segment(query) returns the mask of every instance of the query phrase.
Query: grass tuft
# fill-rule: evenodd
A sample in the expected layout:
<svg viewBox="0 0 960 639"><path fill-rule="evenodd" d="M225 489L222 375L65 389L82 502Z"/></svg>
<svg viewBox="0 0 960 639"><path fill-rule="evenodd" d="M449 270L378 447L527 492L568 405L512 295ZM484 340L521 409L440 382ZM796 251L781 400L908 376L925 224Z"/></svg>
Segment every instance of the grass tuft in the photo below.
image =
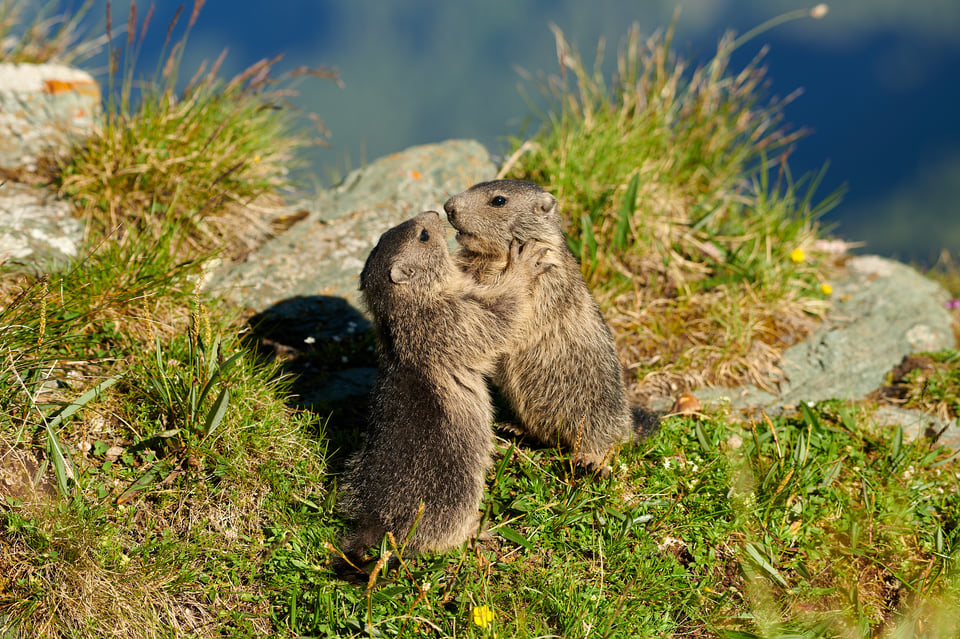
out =
<svg viewBox="0 0 960 639"><path fill-rule="evenodd" d="M201 248L233 243L246 250L269 233L269 217L283 205L276 194L289 186L297 150L322 138L308 139L296 126L289 100L295 93L295 82L308 75L337 81L337 73L329 69L300 68L274 75L281 56L261 60L228 80L218 76L227 51L211 64L203 63L184 85L179 71L190 31L203 3L195 0L187 25L175 41L181 14L178 10L167 27L164 49L152 76L142 80L138 75L137 58L153 13L151 8L138 25L136 3L132 3L124 46L115 47L108 4L108 101L102 123L93 135L75 148L59 168L58 181L61 192L80 205L90 225L101 233L127 228L158 233L169 220L189 227L192 243Z"/></svg>
<svg viewBox="0 0 960 639"><path fill-rule="evenodd" d="M600 71L605 47L602 41L592 68L553 26L561 74L536 81L548 102L541 129L529 141L514 140L514 152L502 171L506 176L538 182L556 193L568 223L569 242L610 323L621 336L621 350L645 390L671 393L700 385L742 382L769 383L780 349L803 335L826 308L823 291L823 261L813 248L820 231L815 220L838 202L838 193L816 203L814 197L823 173L794 180L786 163L791 145L803 134L782 128L782 107L793 97L761 103L765 75L761 53L740 72L729 69L730 57L741 42L728 33L720 42L713 60L693 70L671 51L673 30L643 40L635 24L617 56L617 72L608 83Z"/></svg>

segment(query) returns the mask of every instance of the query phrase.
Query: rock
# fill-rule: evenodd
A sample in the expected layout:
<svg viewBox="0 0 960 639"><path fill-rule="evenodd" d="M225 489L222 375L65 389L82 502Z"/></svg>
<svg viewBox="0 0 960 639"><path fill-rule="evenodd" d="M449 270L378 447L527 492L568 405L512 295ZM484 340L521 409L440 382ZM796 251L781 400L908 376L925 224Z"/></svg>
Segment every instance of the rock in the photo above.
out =
<svg viewBox="0 0 960 639"><path fill-rule="evenodd" d="M0 183L0 264L22 264L31 269L42 268L52 263L61 263L76 257L83 234L83 227L80 221L72 216L72 207L67 203L57 199L53 193L43 188L11 182Z"/></svg>
<svg viewBox="0 0 960 639"><path fill-rule="evenodd" d="M442 203L450 196L475 183L494 177L497 171L484 147L475 141L450 141L439 144L418 146L390 156L349 174L343 183L302 206L309 211L306 217L250 254L244 262L217 270L207 288L257 312L249 322L260 349L284 362L284 369L294 377L295 404L322 412L339 405L337 415L347 422L358 421L360 415L343 408L344 403L358 411L363 402L356 402L370 391L377 371L369 335L369 322L359 309L358 277L367 256L383 231L424 210L442 211ZM448 237L452 248L456 245L451 232Z"/></svg>
<svg viewBox="0 0 960 639"><path fill-rule="evenodd" d="M0 63L0 169L35 168L38 156L56 154L65 149L74 137L90 132L101 109L100 87L89 74L78 69L54 64L24 64Z"/></svg>
<svg viewBox="0 0 960 639"><path fill-rule="evenodd" d="M830 399L861 399L881 385L886 374L909 353L955 347L950 315L944 305L949 296L944 289L912 268L894 261L875 256L863 256L849 259L845 274L834 285L834 305L822 326L807 339L785 350L782 361L783 379L772 381L777 392L769 392L750 386L733 389L702 389L695 394L703 401L727 400L735 408L762 408L774 414L804 401L814 402Z"/></svg>
<svg viewBox="0 0 960 639"><path fill-rule="evenodd" d="M871 415L870 420L875 426L887 426L898 425L903 428L905 441L913 440L919 437L923 436L935 441L936 445L941 445L960 450L960 428L955 420L951 422L942 420L936 416L915 410L910 410L888 405L878 405Z"/></svg>
<svg viewBox="0 0 960 639"><path fill-rule="evenodd" d="M213 276L209 288L247 307L261 311L282 300L298 296L339 296L358 306L357 280L367 255L385 230L424 210L442 210L442 204L450 196L477 182L492 178L497 172L485 148L475 141L449 141L444 143L414 147L390 156L349 174L342 184L321 194L316 200L305 205L311 213L284 233L270 240L240 264L222 270Z"/></svg>

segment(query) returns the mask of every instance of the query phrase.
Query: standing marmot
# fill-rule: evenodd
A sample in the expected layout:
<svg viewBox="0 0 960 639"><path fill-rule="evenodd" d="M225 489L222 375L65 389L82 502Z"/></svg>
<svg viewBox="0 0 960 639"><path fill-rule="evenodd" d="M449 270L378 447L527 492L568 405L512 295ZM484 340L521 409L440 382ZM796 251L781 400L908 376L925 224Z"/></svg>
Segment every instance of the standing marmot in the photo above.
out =
<svg viewBox="0 0 960 639"><path fill-rule="evenodd" d="M519 430L549 444L558 440L575 451L575 459L586 467L606 472L605 459L613 447L649 426L650 417L629 407L621 370L612 335L582 277L578 261L566 245L555 198L533 183L514 180L497 180L478 184L446 201L444 207L462 248L457 257L462 268L483 284L496 284L508 257L511 243L536 241L549 247L553 267L533 283L534 314L519 326L513 344L504 353L494 378L522 423Z"/></svg>
<svg viewBox="0 0 960 639"><path fill-rule="evenodd" d="M494 289L479 285L457 268L448 251L444 226L438 213L430 210L386 231L370 254L360 276L360 288L371 313L378 343L379 371L372 394L368 437L361 451L349 463L341 505L356 525L344 544L345 555L357 561L389 531L401 545L416 525L406 547L406 553L448 549L461 543L476 532L485 471L491 464L493 415L486 377L490 376L517 322L524 322L531 309L529 289L537 274L548 267L536 264L536 248L513 243L506 251L500 285ZM417 522L418 507L425 509Z"/></svg>

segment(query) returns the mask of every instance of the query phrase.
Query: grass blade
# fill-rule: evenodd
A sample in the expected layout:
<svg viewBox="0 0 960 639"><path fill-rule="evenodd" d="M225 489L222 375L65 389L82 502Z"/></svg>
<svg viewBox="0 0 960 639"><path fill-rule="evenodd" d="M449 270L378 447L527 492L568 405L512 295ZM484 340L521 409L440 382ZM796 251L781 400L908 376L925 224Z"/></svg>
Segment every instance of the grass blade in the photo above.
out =
<svg viewBox="0 0 960 639"><path fill-rule="evenodd" d="M496 528L496 531L507 540L520 545L530 550L537 550L536 546L527 538L515 530L506 525L502 525Z"/></svg>
<svg viewBox="0 0 960 639"><path fill-rule="evenodd" d="M597 246L593 230L592 217L588 214L584 214L581 218L582 241L581 242L581 259L588 257L591 264L595 263Z"/></svg>
<svg viewBox="0 0 960 639"><path fill-rule="evenodd" d="M789 587L789 585L780 573L766 559L754 545L748 542L744 545L747 553L754 562L774 579L784 587Z"/></svg>
<svg viewBox="0 0 960 639"><path fill-rule="evenodd" d="M100 394L104 390L116 383L120 377L113 377L105 380L93 388L85 392L73 402L67 405L54 416L49 423L49 428L55 428L64 420L72 415Z"/></svg>
<svg viewBox="0 0 960 639"><path fill-rule="evenodd" d="M204 437L209 436L219 425L222 421L224 417L230 401L230 394L228 388L223 388L213 405L208 413L204 430Z"/></svg>
<svg viewBox="0 0 960 639"><path fill-rule="evenodd" d="M46 426L47 442L47 450L49 457L52 460L59 493L63 496L68 496L70 493L69 480L74 477L72 466L49 422Z"/></svg>
<svg viewBox="0 0 960 639"><path fill-rule="evenodd" d="M626 249L630 223L636 207L636 200L639 183L639 173L635 173L629 183L622 202L619 214L618 222L614 237L614 245L616 249L621 250Z"/></svg>

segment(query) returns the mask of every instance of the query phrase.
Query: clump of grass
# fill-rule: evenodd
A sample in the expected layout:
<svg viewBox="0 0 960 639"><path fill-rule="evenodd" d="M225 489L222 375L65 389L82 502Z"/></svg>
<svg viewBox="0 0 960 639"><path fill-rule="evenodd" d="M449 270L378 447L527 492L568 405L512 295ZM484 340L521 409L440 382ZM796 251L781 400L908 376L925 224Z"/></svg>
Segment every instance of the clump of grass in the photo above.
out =
<svg viewBox="0 0 960 639"><path fill-rule="evenodd" d="M132 3L123 48L114 47L109 2L107 6L107 30L109 58L108 102L102 122L95 134L78 146L60 168L59 185L62 192L81 205L89 221L102 231L128 227L157 231L165 227L160 217L174 217L189 228L197 246L209 247L219 243L262 238L268 229L264 216L280 206L275 194L288 186L296 151L311 142L295 125L288 98L294 94L294 80L309 75L338 80L334 70L299 68L276 77L272 74L281 57L261 60L227 81L218 76L226 51L209 66L204 63L181 89L180 67L189 34L204 2L195 0L182 37L173 42L183 6L168 24L159 64L149 79L141 80L135 63L153 12L152 6L139 23L136 3Z"/></svg>
<svg viewBox="0 0 960 639"><path fill-rule="evenodd" d="M801 135L782 128L782 107L790 98L761 103L765 74L760 55L739 72L729 70L730 56L742 42L725 35L709 63L692 70L671 52L672 30L645 40L634 25L617 59L617 71L609 85L602 74L603 42L591 69L554 26L561 73L539 83L549 102L542 129L529 140L514 140L515 150L501 172L506 176L536 181L555 192L565 213L570 248L581 258L583 272L595 292L611 325L621 334L622 351L645 389L666 392L711 383L770 383L781 347L798 339L825 308L822 260L814 253L818 217L838 202L836 194L816 203L813 199L823 173L794 180L785 161L790 147Z"/></svg>
<svg viewBox="0 0 960 639"><path fill-rule="evenodd" d="M97 37L87 38L83 35L80 25L92 6L94 0L86 0L69 15L64 14L46 15L46 7L39 9L25 24L24 17L25 3L19 0L3 0L0 4L0 62L15 63L46 63L75 64L96 54L103 47L104 39Z"/></svg>
<svg viewBox="0 0 960 639"><path fill-rule="evenodd" d="M272 625L256 573L266 509L279 514L298 495L324 494L306 480L324 474L324 441L303 436L316 430L316 418L286 409L285 393L272 368L261 365L239 345L235 316L205 312L210 302L198 293L200 263L180 261L182 230L170 228L158 239L146 234L104 244L67 270L32 279L17 275L5 288L0 338L0 473L6 480L0 486L0 529L6 542L0 546L0 634L15 627L23 637L80 634L135 637L186 634L202 636L228 628L243 636L264 636ZM63 456L63 470L56 467L55 454ZM268 522L284 520L276 513Z"/></svg>
<svg viewBox="0 0 960 639"><path fill-rule="evenodd" d="M960 415L960 350L949 349L931 354L929 367L918 368L908 374L903 382L906 387L905 400L905 407L920 409L939 416L946 421L957 419Z"/></svg>

